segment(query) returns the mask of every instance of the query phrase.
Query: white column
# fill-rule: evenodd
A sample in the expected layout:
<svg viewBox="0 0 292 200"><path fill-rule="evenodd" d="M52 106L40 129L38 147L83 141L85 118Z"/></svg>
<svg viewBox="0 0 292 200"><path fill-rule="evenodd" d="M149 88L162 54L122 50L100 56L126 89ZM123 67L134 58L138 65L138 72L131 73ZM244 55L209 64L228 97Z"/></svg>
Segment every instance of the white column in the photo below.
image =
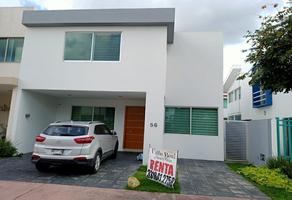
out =
<svg viewBox="0 0 292 200"><path fill-rule="evenodd" d="M146 96L145 115L144 141L143 156L144 156L143 160L143 164L147 164L149 148L149 146L157 148L163 148L163 143L164 121L164 95L159 92L147 92Z"/></svg>

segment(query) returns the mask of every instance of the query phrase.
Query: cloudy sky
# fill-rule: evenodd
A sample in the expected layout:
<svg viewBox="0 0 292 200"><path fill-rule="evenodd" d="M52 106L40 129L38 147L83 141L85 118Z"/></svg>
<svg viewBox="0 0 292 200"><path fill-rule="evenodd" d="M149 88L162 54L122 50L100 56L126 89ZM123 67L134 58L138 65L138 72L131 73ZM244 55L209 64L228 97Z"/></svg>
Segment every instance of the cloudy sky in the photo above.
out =
<svg viewBox="0 0 292 200"><path fill-rule="evenodd" d="M278 10L282 7L287 0L202 0L0 0L0 7L11 6L32 6L36 9L78 9L109 8L139 8L162 7L172 7L176 8L176 18L175 27L176 31L216 31L223 32L224 36L224 80L232 68L232 66L241 65L245 70L249 68L249 64L244 62L246 55L240 51L247 48L247 46L243 37L248 29L252 31L259 27L260 22L259 15L266 15L272 12L275 12L275 9L269 6L264 10L260 7L266 4L271 6L274 2L279 4Z"/></svg>

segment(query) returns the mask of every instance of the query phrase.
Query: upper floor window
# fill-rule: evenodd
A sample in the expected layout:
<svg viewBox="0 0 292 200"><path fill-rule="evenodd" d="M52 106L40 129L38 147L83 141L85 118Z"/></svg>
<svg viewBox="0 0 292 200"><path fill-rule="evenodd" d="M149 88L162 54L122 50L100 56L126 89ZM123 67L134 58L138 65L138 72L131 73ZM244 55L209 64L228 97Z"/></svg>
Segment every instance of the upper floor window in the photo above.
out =
<svg viewBox="0 0 292 200"><path fill-rule="evenodd" d="M228 94L229 102L230 104L233 100L233 91L232 91Z"/></svg>
<svg viewBox="0 0 292 200"><path fill-rule="evenodd" d="M121 33L111 32L67 32L65 37L65 41L64 60L72 60L93 61L120 61L120 49Z"/></svg>
<svg viewBox="0 0 292 200"><path fill-rule="evenodd" d="M24 38L0 38L0 62L19 62L21 61L22 53Z"/></svg>
<svg viewBox="0 0 292 200"><path fill-rule="evenodd" d="M252 100L253 106L254 108L258 108L272 105L272 94L271 90L262 91L260 84L254 84L252 87Z"/></svg>

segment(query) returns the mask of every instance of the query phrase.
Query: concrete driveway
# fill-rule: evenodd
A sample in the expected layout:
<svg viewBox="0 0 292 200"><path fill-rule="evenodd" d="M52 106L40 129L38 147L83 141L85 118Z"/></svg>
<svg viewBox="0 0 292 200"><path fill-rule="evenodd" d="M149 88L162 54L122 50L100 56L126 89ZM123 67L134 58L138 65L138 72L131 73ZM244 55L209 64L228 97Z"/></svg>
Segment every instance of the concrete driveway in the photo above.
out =
<svg viewBox="0 0 292 200"><path fill-rule="evenodd" d="M78 167L52 168L49 172L43 173L38 172L30 161L31 154L26 154L19 158L8 158L0 160L0 180L5 180L18 181L40 183L48 183L68 185L87 186L93 187L108 188L123 188L126 186L128 177L134 173L141 164L141 161L136 161L136 157L137 153L119 153L116 159L108 159L103 162L99 171L95 174L87 174L86 170Z"/></svg>

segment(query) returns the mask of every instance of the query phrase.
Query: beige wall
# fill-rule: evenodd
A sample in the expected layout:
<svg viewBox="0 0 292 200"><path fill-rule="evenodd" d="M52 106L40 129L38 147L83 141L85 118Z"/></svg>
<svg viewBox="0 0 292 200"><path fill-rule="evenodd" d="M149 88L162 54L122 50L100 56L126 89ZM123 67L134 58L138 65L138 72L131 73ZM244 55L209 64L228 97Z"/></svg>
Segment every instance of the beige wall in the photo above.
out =
<svg viewBox="0 0 292 200"><path fill-rule="evenodd" d="M0 38L3 37L24 37L25 35L25 26L22 25L22 14L23 10L33 9L31 8L26 8L14 7L10 8L4 7L0 8ZM19 73L19 71L20 63L1 63L0 61L0 77L12 77L17 78Z"/></svg>
<svg viewBox="0 0 292 200"><path fill-rule="evenodd" d="M26 10L30 8L18 8L20 7L14 8L0 7L0 28L1 26L0 33L0 37L24 37L25 33L25 25L24 27L21 23L22 19L22 14L23 10Z"/></svg>

